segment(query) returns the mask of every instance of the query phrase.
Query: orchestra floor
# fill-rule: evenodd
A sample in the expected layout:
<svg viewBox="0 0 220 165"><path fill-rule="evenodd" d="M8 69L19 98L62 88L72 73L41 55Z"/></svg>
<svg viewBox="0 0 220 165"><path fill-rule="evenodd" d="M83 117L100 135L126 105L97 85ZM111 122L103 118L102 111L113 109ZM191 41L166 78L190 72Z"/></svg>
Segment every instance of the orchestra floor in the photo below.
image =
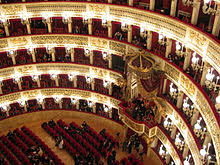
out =
<svg viewBox="0 0 220 165"><path fill-rule="evenodd" d="M123 126L115 122L113 122L104 118L99 116L81 112L73 111L56 110L54 111L46 111L29 113L9 118L10 119L0 121L0 136L3 135L7 134L8 130L12 130L16 128L19 128L24 125L29 128L43 140L57 155L66 165L71 165L75 164L73 159L65 150L61 150L57 147L55 147L55 143L53 139L41 128L41 124L46 121L48 121L52 119L55 121L61 119L65 121L67 123L69 123L73 121L77 123L79 126L84 121L98 132L104 128L114 137L116 137L116 133L120 132L120 142L123 142L123 140L125 136L125 132ZM158 158L152 153L151 152L151 156L147 157L147 155L144 155L144 165L148 165L146 164L152 165L156 164L158 165ZM117 155L117 160L120 160L129 155L126 153L121 151L120 147L119 149L116 149ZM137 154L134 150L133 154Z"/></svg>

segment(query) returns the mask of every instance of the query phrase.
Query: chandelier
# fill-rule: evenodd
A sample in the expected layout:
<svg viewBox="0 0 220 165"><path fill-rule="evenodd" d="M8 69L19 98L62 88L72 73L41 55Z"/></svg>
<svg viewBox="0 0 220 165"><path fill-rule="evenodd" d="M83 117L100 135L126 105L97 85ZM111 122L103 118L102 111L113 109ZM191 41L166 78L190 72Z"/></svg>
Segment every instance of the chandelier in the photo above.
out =
<svg viewBox="0 0 220 165"><path fill-rule="evenodd" d="M169 92L171 97L176 100L178 96L178 90L172 86L174 86L174 85L172 82L170 85L170 91Z"/></svg>
<svg viewBox="0 0 220 165"><path fill-rule="evenodd" d="M204 145L203 146L203 147L200 151L200 153L203 164L209 164L210 159L211 161L211 157L209 151L209 150L211 146L211 143L208 143L208 146Z"/></svg>
<svg viewBox="0 0 220 165"><path fill-rule="evenodd" d="M168 131L170 132L172 129L174 125L172 124L171 119L170 120L168 116L167 116L164 121L163 124L164 128Z"/></svg>
<svg viewBox="0 0 220 165"><path fill-rule="evenodd" d="M181 46L179 42L176 42L176 52L175 52L178 56L182 57L187 55L187 53L188 52L184 51L184 47L182 44Z"/></svg>
<svg viewBox="0 0 220 165"><path fill-rule="evenodd" d="M121 29L123 32L127 32L128 31L128 27L127 23L123 22L121 22Z"/></svg>
<svg viewBox="0 0 220 165"><path fill-rule="evenodd" d="M190 160L192 156L190 155L186 157L184 161L184 165L190 165Z"/></svg>
<svg viewBox="0 0 220 165"><path fill-rule="evenodd" d="M51 96L54 98L55 103L60 104L58 103L62 103L62 101L63 95L55 95Z"/></svg>
<svg viewBox="0 0 220 165"><path fill-rule="evenodd" d="M204 4L203 5L202 10L204 14L207 14L216 15L214 14L219 15L220 14L220 10L219 10L216 2L214 2L214 6L212 8L213 1L211 0L204 0Z"/></svg>
<svg viewBox="0 0 220 165"><path fill-rule="evenodd" d="M184 113L191 118L194 112L194 106L192 105L190 106L189 102L188 104L189 98L187 97L183 100L183 104L182 108Z"/></svg>
<svg viewBox="0 0 220 165"><path fill-rule="evenodd" d="M36 97L37 102L41 104L45 103L44 102L44 100L45 96L41 94L38 94Z"/></svg>
<svg viewBox="0 0 220 165"><path fill-rule="evenodd" d="M206 87L210 90L212 90L216 91L217 89L220 77L218 76L216 77L216 81L214 81L215 75L213 72L214 70L214 68L209 68L208 71L207 75L206 73L206 78L205 83Z"/></svg>
<svg viewBox="0 0 220 165"><path fill-rule="evenodd" d="M183 140L181 140L181 136L180 133L178 133L175 138L175 142L174 142L177 148L181 151L184 149L184 144L185 144Z"/></svg>
<svg viewBox="0 0 220 165"><path fill-rule="evenodd" d="M166 159L166 157L168 154L168 153L163 145L161 145L159 149L159 155L164 159Z"/></svg>
<svg viewBox="0 0 220 165"><path fill-rule="evenodd" d="M191 62L192 69L196 72L202 72L203 68L203 63L200 67L199 62L199 57L196 56L196 52L195 52L191 55L193 55L192 60L192 64Z"/></svg>
<svg viewBox="0 0 220 165"><path fill-rule="evenodd" d="M167 44L166 40L166 36L162 35L164 34L159 34L159 38L158 42L161 46L165 46Z"/></svg>
<svg viewBox="0 0 220 165"><path fill-rule="evenodd" d="M197 121L195 125L194 126L194 131L197 137L200 138L202 139L200 140L203 140L207 131L207 130L204 126L204 129L201 125L202 117L200 117Z"/></svg>

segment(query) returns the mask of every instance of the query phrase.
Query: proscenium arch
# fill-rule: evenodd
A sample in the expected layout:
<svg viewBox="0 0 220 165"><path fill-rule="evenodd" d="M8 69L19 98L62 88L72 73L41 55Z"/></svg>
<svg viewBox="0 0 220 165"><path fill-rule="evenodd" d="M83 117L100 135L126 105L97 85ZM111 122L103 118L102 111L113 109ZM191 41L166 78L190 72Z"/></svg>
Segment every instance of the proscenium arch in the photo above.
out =
<svg viewBox="0 0 220 165"><path fill-rule="evenodd" d="M143 10L132 7L109 4L101 4L82 2L64 2L60 3L52 2L38 2L36 3L17 3L13 5L7 4L1 5L1 15L6 19L21 18L22 14L30 15L30 17L42 17L42 13L47 14L53 16L57 16L62 17L64 12L68 13L71 17L83 17L88 14L92 18L97 18L101 19L107 17L108 20L123 22L133 25L144 27L148 30L163 34L168 37L183 43L188 47L200 55L216 69L220 74L220 60L218 57L220 53L219 41L209 36L194 26L189 25L174 18L170 16L166 16L152 11Z"/></svg>

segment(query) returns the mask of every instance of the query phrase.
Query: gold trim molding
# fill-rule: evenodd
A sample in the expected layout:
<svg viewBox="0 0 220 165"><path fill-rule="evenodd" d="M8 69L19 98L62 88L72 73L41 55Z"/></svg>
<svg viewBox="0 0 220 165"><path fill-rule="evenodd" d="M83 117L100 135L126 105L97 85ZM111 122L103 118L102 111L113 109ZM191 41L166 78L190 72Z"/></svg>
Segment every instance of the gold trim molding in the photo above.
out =
<svg viewBox="0 0 220 165"><path fill-rule="evenodd" d="M215 116L209 103L201 91L192 82L192 81L176 68L170 64L165 61L164 62L164 66L162 70L164 70L168 79L169 79L178 86L178 90L179 89L185 93L192 101L202 116L206 124L208 130L211 136L213 143L215 149L217 162L219 162L220 154L220 130L218 122Z"/></svg>

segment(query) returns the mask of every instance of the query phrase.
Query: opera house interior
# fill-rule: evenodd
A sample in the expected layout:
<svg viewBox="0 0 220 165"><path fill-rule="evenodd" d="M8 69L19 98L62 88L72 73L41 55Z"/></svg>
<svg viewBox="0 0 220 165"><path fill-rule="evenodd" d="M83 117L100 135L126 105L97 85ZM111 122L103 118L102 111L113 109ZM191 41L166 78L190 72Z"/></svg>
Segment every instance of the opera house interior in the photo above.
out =
<svg viewBox="0 0 220 165"><path fill-rule="evenodd" d="M220 16L220 0L0 0L0 165L147 165L220 165Z"/></svg>

